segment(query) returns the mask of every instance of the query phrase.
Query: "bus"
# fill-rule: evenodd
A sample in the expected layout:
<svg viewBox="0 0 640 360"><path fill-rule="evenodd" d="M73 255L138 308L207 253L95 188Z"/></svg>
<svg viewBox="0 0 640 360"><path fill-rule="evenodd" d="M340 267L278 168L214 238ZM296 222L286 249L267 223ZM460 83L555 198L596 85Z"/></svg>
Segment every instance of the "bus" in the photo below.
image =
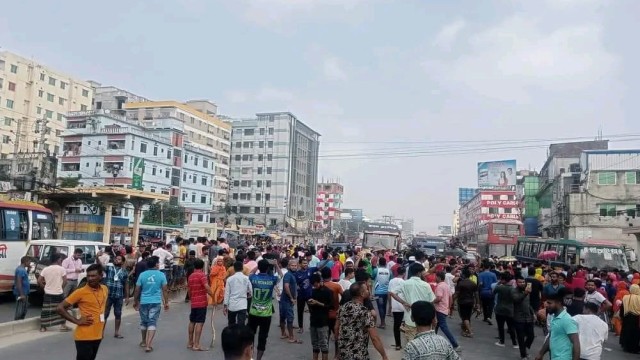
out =
<svg viewBox="0 0 640 360"><path fill-rule="evenodd" d="M540 254L546 251L553 251L558 254L556 258L549 261L552 266L565 266L563 265L576 266L580 265L590 268L596 268L602 270L610 270L617 269L625 271L629 271L627 256L627 249L622 245L607 241L593 241L591 240L583 242L570 239L545 239L539 238L519 237L514 252L514 256L520 261L533 263L532 262L540 261Z"/></svg>
<svg viewBox="0 0 640 360"><path fill-rule="evenodd" d="M479 225L476 230L476 251L480 256L485 257L493 255L500 257L506 256L512 254L514 248L517 242L518 237L524 235L523 222L513 219L492 219L484 222Z"/></svg>
<svg viewBox="0 0 640 360"><path fill-rule="evenodd" d="M363 223L362 242L363 248L397 249L399 245L401 232L399 227L395 224L383 223L366 222Z"/></svg>
<svg viewBox="0 0 640 360"><path fill-rule="evenodd" d="M421 235L417 235L413 237L411 245L415 248L422 251L427 255L437 255L443 253L446 247L447 241L445 238L438 236Z"/></svg>
<svg viewBox="0 0 640 360"><path fill-rule="evenodd" d="M56 233L54 217L52 211L41 205L35 203L24 201L0 201L0 292L6 292L11 291L13 286L15 269L19 265L21 257L25 255L30 240L41 240L56 239Z"/></svg>

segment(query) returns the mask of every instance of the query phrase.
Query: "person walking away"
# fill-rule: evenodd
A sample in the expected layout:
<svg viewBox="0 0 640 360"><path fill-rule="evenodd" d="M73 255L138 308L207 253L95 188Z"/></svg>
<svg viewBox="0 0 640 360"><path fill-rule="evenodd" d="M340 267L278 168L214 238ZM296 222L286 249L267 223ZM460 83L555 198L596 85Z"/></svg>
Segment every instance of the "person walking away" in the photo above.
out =
<svg viewBox="0 0 640 360"><path fill-rule="evenodd" d="M375 348L379 353L383 360L388 360L382 341L377 332L375 319L371 313L363 304L364 300L369 298L370 294L367 286L356 281L349 289L351 300L342 305L338 312L335 328L335 333L338 340L339 355L339 359L350 360L369 360L368 346L370 337Z"/></svg>
<svg viewBox="0 0 640 360"><path fill-rule="evenodd" d="M625 296L629 294L628 288L627 284L623 281L619 281L616 286L617 290L616 295L613 302L612 301L613 311L612 326L613 326L616 336L620 336L622 327L622 320L620 316L620 308L622 304L622 300Z"/></svg>
<svg viewBox="0 0 640 360"><path fill-rule="evenodd" d="M224 298L225 286L225 282L227 271L224 265L222 257L217 257L214 264L211 268L209 273L209 277L210 287L212 291L212 295L209 299L209 303L215 307L223 303Z"/></svg>
<svg viewBox="0 0 640 360"><path fill-rule="evenodd" d="M393 326L393 331L395 343L395 350L399 352L402 348L401 337L401 332L400 330L402 323L404 315L404 306L393 297L401 289L404 282L405 268L400 266L397 270L397 276L395 276L390 280L388 294L391 299L392 312L394 321Z"/></svg>
<svg viewBox="0 0 640 360"><path fill-rule="evenodd" d="M300 339L296 339L293 332L294 306L297 302L298 295L298 290L296 278L294 274L298 271L298 262L292 259L288 264L288 271L283 278L283 293L280 299L279 308L280 326L283 332L287 329L287 338L290 343L301 343Z"/></svg>
<svg viewBox="0 0 640 360"><path fill-rule="evenodd" d="M332 281L331 278L333 276L332 271L327 268L323 268L320 273L321 273L321 279L323 282L323 287L329 290L332 296L331 301L331 305L329 309L328 316L328 332L330 336L334 330L337 317L337 313L339 309L341 296L343 295L343 290L341 286L337 283ZM334 333L335 345L335 353L334 357L338 357L338 349L337 338Z"/></svg>
<svg viewBox="0 0 640 360"><path fill-rule="evenodd" d="M586 302L584 309L584 314L574 316L573 318L578 325L580 344L580 360L600 360L602 354L603 346L608 337L609 328L607 323L605 322L598 316L599 308L596 303Z"/></svg>
<svg viewBox="0 0 640 360"><path fill-rule="evenodd" d="M313 355L313 360L318 360L320 353L322 353L322 360L328 360L329 348L329 312L333 305L333 292L325 286L323 284L320 274L313 274L310 279L313 288L311 297L308 301L310 316L310 333ZM332 273L329 270L329 279Z"/></svg>
<svg viewBox="0 0 640 360"><path fill-rule="evenodd" d="M153 342L157 329L157 323L163 304L165 311L169 310L167 282L165 274L159 270L159 258L156 256L152 256L147 260L148 269L141 274L137 281L134 296L134 309L139 312L141 320L140 325L142 339L140 346L148 353L153 351Z"/></svg>
<svg viewBox="0 0 640 360"><path fill-rule="evenodd" d="M520 276L516 276L516 289L513 293L514 313L514 325L521 358L523 360L528 360L528 351L530 349L535 337L534 330L534 318L535 314L534 310L530 305L530 296L533 285L526 282L524 278Z"/></svg>
<svg viewBox="0 0 640 360"><path fill-rule="evenodd" d="M549 314L548 319L550 326L549 336L547 336L544 343L535 360L542 360L547 352L550 352L550 360L579 360L580 356L580 346L578 326L576 322L565 310L563 304L563 300L567 290L562 288L548 296L545 303L546 309Z"/></svg>
<svg viewBox="0 0 640 360"><path fill-rule="evenodd" d="M630 286L629 295L624 296L622 302L620 309L620 316L622 320L622 325L620 339L620 344L625 352L636 354L640 352L640 285L634 284Z"/></svg>
<svg viewBox="0 0 640 360"><path fill-rule="evenodd" d="M125 257L121 255L116 255L113 262L108 265L105 269L105 274L104 283L107 287L108 291L107 301L104 314L105 322L109 317L111 309L113 306L115 321L115 327L114 338L119 339L124 339L120 332L123 304L129 305L129 289L128 274L125 268L124 270Z"/></svg>
<svg viewBox="0 0 640 360"><path fill-rule="evenodd" d="M225 360L252 360L254 340L255 337L253 332L250 327L240 324L233 324L235 325L230 325L224 328L221 334L221 343Z"/></svg>
<svg viewBox="0 0 640 360"><path fill-rule="evenodd" d="M345 268L344 277L337 283L342 287L343 291L343 292L348 291L350 287L355 281L355 271L352 267L350 268Z"/></svg>
<svg viewBox="0 0 640 360"><path fill-rule="evenodd" d="M281 272L282 276L280 276L277 284L274 290L275 292L275 296L278 306L278 311L280 311L280 303L284 294L284 285L283 283L284 277L288 271L289 261L290 260L286 257L279 260L280 264ZM281 339L288 338L287 329L280 325ZM250 303L248 307L250 309Z"/></svg>
<svg viewBox="0 0 640 360"><path fill-rule="evenodd" d="M76 360L93 360L96 358L103 336L105 321L104 313L108 296L108 290L106 286L102 285L103 267L99 264L92 264L87 269L86 273L87 285L77 289L58 305L56 310L61 317L68 321L77 325L74 336L77 355ZM80 314L80 318L76 318L69 313L69 309L77 304Z"/></svg>
<svg viewBox="0 0 640 360"><path fill-rule="evenodd" d="M425 269L423 265L415 262L409 269L409 278L402 284L402 288L393 296L405 307L404 324L405 322L404 331L407 343L415 337L417 329L415 324L411 318L411 305L418 301L434 302L435 296L429 284L422 280Z"/></svg>
<svg viewBox="0 0 640 360"><path fill-rule="evenodd" d="M40 274L37 281L39 286L44 289L43 304L41 314L41 332L45 332L50 327L60 325L60 331L65 332L71 330L66 326L64 318L59 315L57 311L57 307L64 299L64 288L66 285L66 271L61 265L65 255L56 252L51 258L51 265L43 269Z"/></svg>
<svg viewBox="0 0 640 360"><path fill-rule="evenodd" d="M373 279L375 282L374 291L374 295L376 299L380 321L379 329L385 329L386 325L386 318L389 283L391 279L391 271L386 266L386 261L384 257L380 257L378 261L378 265L374 271L373 275Z"/></svg>
<svg viewBox="0 0 640 360"><path fill-rule="evenodd" d="M31 258L27 256L22 256L20 264L16 269L14 275L13 295L16 299L16 306L14 320L24 320L26 316L28 307L28 298L30 290L30 284L28 270L30 266Z"/></svg>
<svg viewBox="0 0 640 360"><path fill-rule="evenodd" d="M248 276L244 275L242 262L236 261L233 266L235 273L226 280L226 283L224 297L224 305L223 314L228 317L228 325L230 326L237 323L245 325L247 316L248 302L248 298L252 292L252 287Z"/></svg>
<svg viewBox="0 0 640 360"><path fill-rule="evenodd" d="M65 298L77 288L78 282L78 278L79 274L83 272L82 263L81 259L84 251L80 248L75 248L73 255L64 259L61 265L66 271L66 277L67 281L63 291Z"/></svg>
<svg viewBox="0 0 640 360"><path fill-rule="evenodd" d="M452 294L449 286L445 280L446 276L444 272L438 272L436 275L436 282L437 282L435 294L435 299L433 303L435 307L437 323L435 329L436 335L440 328L449 341L456 352L459 352L461 349L454 336L448 328L447 319L450 313Z"/></svg>
<svg viewBox="0 0 640 360"><path fill-rule="evenodd" d="M189 250L188 256L185 262L184 268L185 274L187 281L190 276L195 270L195 262L197 259L195 250ZM187 290L185 297L185 302L189 302L190 301L189 297L189 293Z"/></svg>
<svg viewBox="0 0 640 360"><path fill-rule="evenodd" d="M334 251L332 255L333 255L333 266L330 268L331 272L331 280L335 282L338 282L342 273L344 269L343 263L340 260L338 253Z"/></svg>
<svg viewBox="0 0 640 360"><path fill-rule="evenodd" d="M253 291L249 312L248 326L252 329L253 333L258 335L258 343L256 360L261 360L266 349L266 345L271 323L273 311L273 291L278 281L278 276L268 274L269 266L274 264L279 275L282 275L279 267L277 261L260 260L256 269L261 273L257 274L251 274L249 277Z"/></svg>
<svg viewBox="0 0 640 360"><path fill-rule="evenodd" d="M460 357L449 342L443 337L436 334L434 329L437 325L436 309L433 304L425 301L419 301L412 304L411 311L412 317L417 326L417 333L414 339L407 344L403 355L402 360L458 360Z"/></svg>
<svg viewBox="0 0 640 360"><path fill-rule="evenodd" d="M490 266L488 263L484 263L482 266L483 271L478 275L478 283L480 294L480 298L482 306L483 317L484 317L483 321L492 326L492 315L495 303L494 295L492 291L492 286L497 283L497 277L494 273L490 271Z"/></svg>
<svg viewBox="0 0 640 360"><path fill-rule="evenodd" d="M513 301L515 289L508 283L513 279L509 272L504 272L500 274L500 281L496 287L495 286L494 294L496 298L496 304L495 311L497 324L499 335L499 341L494 344L501 347L505 347L505 336L504 327L505 322L514 348L519 348L515 334L514 327L514 305Z"/></svg>
<svg viewBox="0 0 640 360"><path fill-rule="evenodd" d="M536 277L536 271L535 267L531 266L527 268L528 277L525 280L526 284L530 284L531 291L529 297L530 305L536 313L541 307L541 297L543 289L543 285Z"/></svg>
<svg viewBox="0 0 640 360"><path fill-rule="evenodd" d="M462 336L470 338L473 337L473 334L470 321L473 311L479 309L480 302L478 290L478 286L471 279L471 273L469 268L464 268L462 271L460 280L456 283L456 290L454 294L454 304L457 300L458 312L462 322Z"/></svg>
<svg viewBox="0 0 640 360"><path fill-rule="evenodd" d="M204 272L205 262L200 259L196 259L194 265L194 271L189 277L187 281L188 287L188 291L190 295L191 310L189 318L188 335L188 344L187 348L196 351L206 351L209 349L203 349L200 344L200 340L202 332L203 326L206 320L208 301L207 295L214 297L214 293L208 284L207 278Z"/></svg>

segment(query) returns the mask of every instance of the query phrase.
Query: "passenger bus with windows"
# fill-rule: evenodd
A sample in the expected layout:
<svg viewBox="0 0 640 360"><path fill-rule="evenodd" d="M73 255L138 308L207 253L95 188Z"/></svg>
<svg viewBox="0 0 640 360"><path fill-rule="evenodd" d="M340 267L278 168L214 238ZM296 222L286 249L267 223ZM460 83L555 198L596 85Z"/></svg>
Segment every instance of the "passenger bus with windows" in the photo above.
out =
<svg viewBox="0 0 640 360"><path fill-rule="evenodd" d="M400 238L401 232L398 225L386 223L366 222L363 224L362 241L362 247L372 249L376 248L389 250L393 249L397 250L400 244Z"/></svg>
<svg viewBox="0 0 640 360"><path fill-rule="evenodd" d="M413 237L411 243L412 246L417 249L420 250L428 256L442 254L445 250L447 242L445 238L437 236L432 236L420 234Z"/></svg>
<svg viewBox="0 0 640 360"><path fill-rule="evenodd" d="M532 263L540 260L543 252L555 252L557 255L548 259L551 266L565 266L563 265L575 266L579 265L590 268L596 268L600 270L609 270L618 269L627 272L629 268L627 256L633 251L620 244L609 241L601 241L589 240L584 242L570 239L545 239L541 238L519 237L514 252L514 256L520 261Z"/></svg>
<svg viewBox="0 0 640 360"><path fill-rule="evenodd" d="M7 292L11 291L13 286L15 269L19 265L21 257L25 255L30 240L38 240L55 239L56 235L54 217L52 211L41 205L35 203L24 201L0 201L0 292Z"/></svg>
<svg viewBox="0 0 640 360"><path fill-rule="evenodd" d="M476 252L483 257L486 257L494 255L500 257L512 254L517 242L518 237L524 235L523 223L515 219L491 219L480 223L476 229L475 239L476 241Z"/></svg>

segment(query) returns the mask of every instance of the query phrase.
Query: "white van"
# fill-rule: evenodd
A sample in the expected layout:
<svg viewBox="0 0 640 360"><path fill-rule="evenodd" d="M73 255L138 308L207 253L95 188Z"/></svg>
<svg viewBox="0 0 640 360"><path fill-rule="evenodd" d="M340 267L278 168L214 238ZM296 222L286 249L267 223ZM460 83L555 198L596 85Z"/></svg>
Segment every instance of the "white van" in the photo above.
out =
<svg viewBox="0 0 640 360"><path fill-rule="evenodd" d="M84 270L92 264L96 262L97 253L105 248L106 244L99 242L91 241L69 240L35 240L30 241L25 255L32 259L30 264L29 275L31 290L35 290L41 293L41 289L38 290L37 279L42 269L51 264L51 259L54 253L61 253L67 256L73 256L75 249L83 249L83 254L81 258ZM80 284L86 276L85 272L79 274L78 280Z"/></svg>

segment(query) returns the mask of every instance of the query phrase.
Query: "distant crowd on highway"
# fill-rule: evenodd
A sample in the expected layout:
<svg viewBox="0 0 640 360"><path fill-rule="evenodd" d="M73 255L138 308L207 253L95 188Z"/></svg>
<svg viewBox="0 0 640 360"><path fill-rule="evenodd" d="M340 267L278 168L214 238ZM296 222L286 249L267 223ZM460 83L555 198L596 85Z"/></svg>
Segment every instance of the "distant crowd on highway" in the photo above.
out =
<svg viewBox="0 0 640 360"><path fill-rule="evenodd" d="M186 300L190 305L187 349L194 351L207 351L200 341L208 312L222 310L229 324L220 335L226 359L262 359L267 347L270 325L275 313L280 326L280 341L298 347L309 341L313 360L327 360L333 344L333 359L350 360L369 359L369 341L384 360L388 353L379 334L390 322L394 337L393 351L402 351L403 359L459 359L462 351L456 336L473 338L480 319L487 325L498 325L496 347L507 347L507 332L512 347L519 349L521 359L542 359L548 352L553 360L601 359L604 342L613 331L623 350L630 353L640 353L640 273L552 266L542 263L501 262L496 258L470 260L458 257L428 256L414 248L402 253L392 250L372 251L359 249L247 243L233 250L223 238L215 240L177 238L175 245L149 246L137 249L109 247L98 257L98 261L84 270L76 254L67 258L59 255L37 278L45 297L41 315L42 331L59 326L61 331L69 331L66 322L76 323L75 338L78 359L95 359L112 309L115 317L113 337L123 339L120 327L123 306L132 302L140 317L141 350L152 353L160 312L169 310L170 290L187 289ZM16 271L16 318L24 318L29 287L27 271L30 260L26 257ZM531 349L538 325L546 339L541 349ZM456 310L460 320L460 333L454 334L448 324ZM87 286L76 287L73 277L86 270ZM75 318L69 310L77 306L80 316ZM305 326L306 311L309 323Z"/></svg>

